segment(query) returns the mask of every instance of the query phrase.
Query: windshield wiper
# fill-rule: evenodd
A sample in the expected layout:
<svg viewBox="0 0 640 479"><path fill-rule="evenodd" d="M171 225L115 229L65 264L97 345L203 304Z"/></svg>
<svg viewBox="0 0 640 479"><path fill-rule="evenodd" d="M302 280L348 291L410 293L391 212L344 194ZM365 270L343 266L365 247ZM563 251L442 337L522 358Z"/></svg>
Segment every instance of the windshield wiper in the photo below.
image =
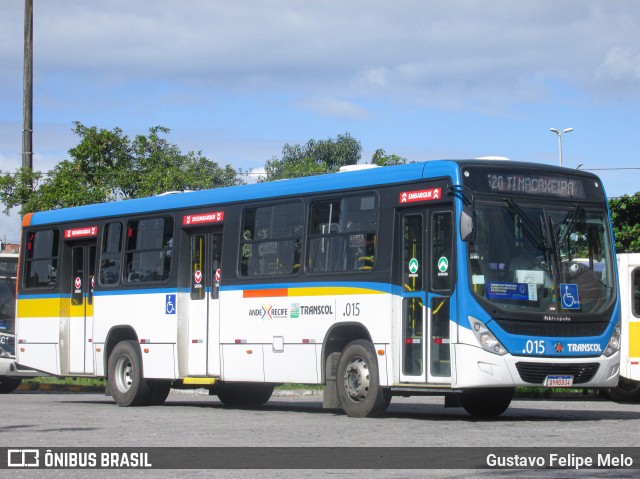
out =
<svg viewBox="0 0 640 479"><path fill-rule="evenodd" d="M551 232L550 236L551 240L551 250L553 255L556 274L556 283L562 282L561 267L561 258L559 248L560 243L557 240L555 233L555 222L553 217L549 214L548 219Z"/></svg>
<svg viewBox="0 0 640 479"><path fill-rule="evenodd" d="M575 209L572 211L572 215L566 228L562 235L558 240L558 245L562 245L569 235L573 229L579 217L582 212L583 208L581 203L578 203ZM566 221L562 222L565 223Z"/></svg>
<svg viewBox="0 0 640 479"><path fill-rule="evenodd" d="M544 224L542 224L540 230L535 224L518 204L513 199L509 198L505 200L508 207L514 211L520 216L523 227L523 232L527 237L539 250L548 251L551 247L551 246L544 232Z"/></svg>

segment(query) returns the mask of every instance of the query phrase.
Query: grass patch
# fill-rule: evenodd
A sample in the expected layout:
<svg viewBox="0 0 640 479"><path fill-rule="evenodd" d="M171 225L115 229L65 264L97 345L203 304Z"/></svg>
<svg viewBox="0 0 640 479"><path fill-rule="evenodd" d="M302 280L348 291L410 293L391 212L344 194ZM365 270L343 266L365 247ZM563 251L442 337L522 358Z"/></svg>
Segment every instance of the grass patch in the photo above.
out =
<svg viewBox="0 0 640 479"><path fill-rule="evenodd" d="M74 378L68 377L60 378L52 376L41 376L43 377L24 378L22 382L28 385L38 385L42 384L59 385L83 386L100 387L105 387L105 378Z"/></svg>

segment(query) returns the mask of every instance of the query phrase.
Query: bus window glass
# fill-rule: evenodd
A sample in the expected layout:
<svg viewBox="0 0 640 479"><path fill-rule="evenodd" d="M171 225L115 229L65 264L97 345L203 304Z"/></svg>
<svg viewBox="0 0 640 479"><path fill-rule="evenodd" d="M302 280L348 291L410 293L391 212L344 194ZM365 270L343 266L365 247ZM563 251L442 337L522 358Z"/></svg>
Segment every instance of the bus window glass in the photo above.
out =
<svg viewBox="0 0 640 479"><path fill-rule="evenodd" d="M169 277L171 263L173 240L173 220L169 218L155 218L129 222L127 231L126 272L125 279L127 283L144 283L165 281Z"/></svg>
<svg viewBox="0 0 640 479"><path fill-rule="evenodd" d="M44 231L30 232L27 235L27 239L25 259L25 267L24 284L26 288L51 288L56 284L57 278L58 253L59 235L58 230L42 230Z"/></svg>
<svg viewBox="0 0 640 479"><path fill-rule="evenodd" d="M290 275L299 271L304 217L304 205L300 202L296 202L251 209L244 211L241 244L240 275L250 277L276 275Z"/></svg>
<svg viewBox="0 0 640 479"><path fill-rule="evenodd" d="M307 266L310 273L326 272L368 271L374 267L377 229L377 198L373 195L350 197L337 200L322 201L312 204L310 217L309 244Z"/></svg>
<svg viewBox="0 0 640 479"><path fill-rule="evenodd" d="M110 285L117 284L120 278L121 266L121 257L122 223L108 223L105 228L101 254L99 278L102 285Z"/></svg>
<svg viewBox="0 0 640 479"><path fill-rule="evenodd" d="M404 217L403 242L404 240L403 251L403 265L402 269L403 281L403 290L413 292L419 291L423 290L422 281L424 265L422 257L423 245L422 240L423 236L422 215L416 214L414 215L408 215Z"/></svg>
<svg viewBox="0 0 640 479"><path fill-rule="evenodd" d="M447 291L451 289L452 281L452 275L454 264L452 260L452 215L450 212L434 213L432 219L432 252L431 259L432 291Z"/></svg>
<svg viewBox="0 0 640 479"><path fill-rule="evenodd" d="M205 242L206 236L203 234L197 234L191 236L191 263L190 274L192 279L191 282L190 298L193 300L200 300L205 298L205 283L202 276L203 274L206 262L205 257ZM194 278L200 278L197 280Z"/></svg>

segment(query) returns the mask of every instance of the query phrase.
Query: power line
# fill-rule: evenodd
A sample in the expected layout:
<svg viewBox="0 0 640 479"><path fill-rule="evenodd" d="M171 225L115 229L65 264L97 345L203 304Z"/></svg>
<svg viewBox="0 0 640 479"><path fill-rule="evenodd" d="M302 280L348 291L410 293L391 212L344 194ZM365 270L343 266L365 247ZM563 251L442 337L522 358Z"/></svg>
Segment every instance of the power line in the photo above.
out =
<svg viewBox="0 0 640 479"><path fill-rule="evenodd" d="M609 171L630 170L640 170L640 167L616 167L612 168L583 168L583 170L594 171Z"/></svg>

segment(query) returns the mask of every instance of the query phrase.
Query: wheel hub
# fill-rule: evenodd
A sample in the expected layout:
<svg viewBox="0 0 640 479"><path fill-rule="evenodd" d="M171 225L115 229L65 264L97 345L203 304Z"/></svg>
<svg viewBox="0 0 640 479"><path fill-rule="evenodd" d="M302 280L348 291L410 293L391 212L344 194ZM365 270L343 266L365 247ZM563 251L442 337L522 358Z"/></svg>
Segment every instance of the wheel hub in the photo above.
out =
<svg viewBox="0 0 640 479"><path fill-rule="evenodd" d="M370 384L370 377L368 367L365 361L361 358L354 358L349 364L346 369L344 379L345 389L350 399L355 402L362 402L366 397L368 393Z"/></svg>
<svg viewBox="0 0 640 479"><path fill-rule="evenodd" d="M119 358L116 364L115 371L116 380L116 384L118 388L121 392L126 393L130 389L133 382L132 375L133 377L133 368L132 363L129 357L124 356Z"/></svg>

